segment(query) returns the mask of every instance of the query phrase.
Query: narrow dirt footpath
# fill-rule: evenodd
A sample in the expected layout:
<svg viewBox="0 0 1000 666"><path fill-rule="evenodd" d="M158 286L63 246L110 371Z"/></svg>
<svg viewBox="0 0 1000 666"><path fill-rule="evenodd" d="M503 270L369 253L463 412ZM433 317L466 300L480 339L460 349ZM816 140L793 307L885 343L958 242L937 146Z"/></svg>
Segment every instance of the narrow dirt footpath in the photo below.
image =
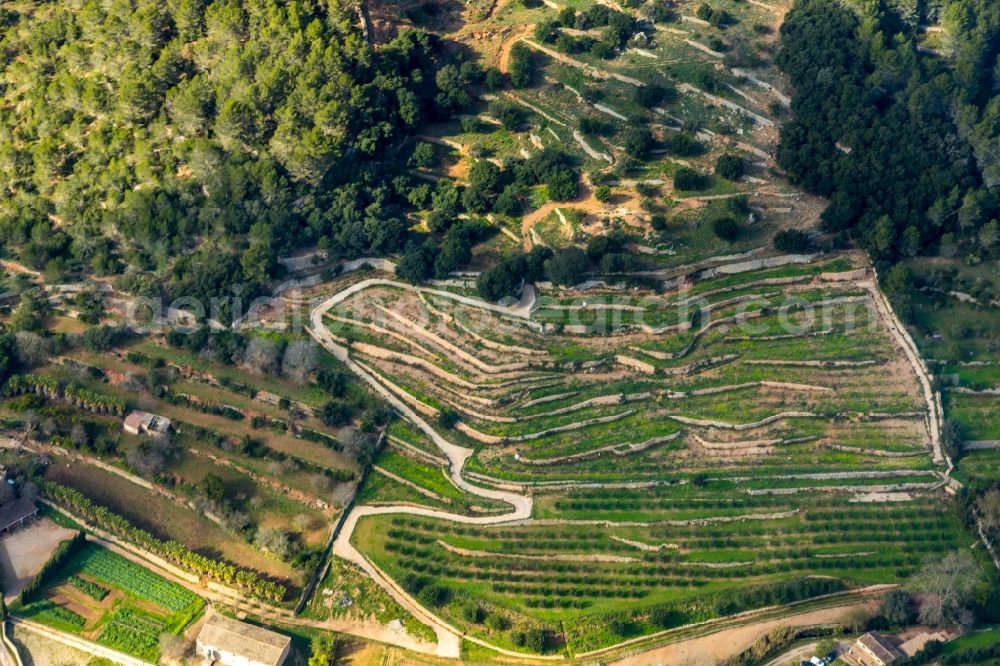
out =
<svg viewBox="0 0 1000 666"><path fill-rule="evenodd" d="M521 230L525 252L530 251L534 245L531 231L537 224L545 219L551 212L555 211L564 219L559 209L570 208L581 210L588 214L596 213L604 210L605 206L594 198L590 187L585 178L581 182L579 194L575 199L567 202L549 202L544 204L539 208L523 216L521 223Z"/></svg>
<svg viewBox="0 0 1000 666"><path fill-rule="evenodd" d="M515 44L525 38L533 29L534 25L530 25L514 34L503 42L501 49L500 56L498 60L498 69L504 73L508 73L511 50Z"/></svg>

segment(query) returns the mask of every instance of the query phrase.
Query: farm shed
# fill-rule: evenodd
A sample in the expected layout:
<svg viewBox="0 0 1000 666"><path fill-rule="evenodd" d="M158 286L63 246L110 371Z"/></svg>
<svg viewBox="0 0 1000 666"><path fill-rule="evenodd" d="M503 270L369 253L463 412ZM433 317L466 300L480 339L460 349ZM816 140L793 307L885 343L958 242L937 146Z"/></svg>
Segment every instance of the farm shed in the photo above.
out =
<svg viewBox="0 0 1000 666"><path fill-rule="evenodd" d="M37 506L29 500L24 498L19 498L0 507L0 534L5 534L18 528L36 516L38 512Z"/></svg>
<svg viewBox="0 0 1000 666"><path fill-rule="evenodd" d="M877 632L870 632L861 636L850 649L849 653L854 660L862 666L886 666L900 659L903 655L893 643Z"/></svg>
<svg viewBox="0 0 1000 666"><path fill-rule="evenodd" d="M291 639L280 634L214 613L208 620L200 632L196 640L197 653L209 660L228 666L281 666L290 652Z"/></svg>
<svg viewBox="0 0 1000 666"><path fill-rule="evenodd" d="M123 424L124 430L128 433L136 435L141 434L165 433L169 432L171 424L170 420L164 417L138 410L132 410L125 419Z"/></svg>

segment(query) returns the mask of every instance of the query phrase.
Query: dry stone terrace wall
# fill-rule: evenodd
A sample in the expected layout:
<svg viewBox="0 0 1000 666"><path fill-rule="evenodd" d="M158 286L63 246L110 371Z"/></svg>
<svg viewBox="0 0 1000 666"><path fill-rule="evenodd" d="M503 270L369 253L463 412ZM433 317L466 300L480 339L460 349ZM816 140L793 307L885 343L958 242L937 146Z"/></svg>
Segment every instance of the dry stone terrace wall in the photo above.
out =
<svg viewBox="0 0 1000 666"><path fill-rule="evenodd" d="M353 282L312 314L313 333L418 428L389 432L393 448L433 466L443 459L416 452L441 450L452 478L462 491L504 501L513 508L499 515L461 515L419 506L419 499L435 495L397 470L382 476L414 491L415 501L359 506L346 522L334 552L353 561L438 633L441 655L453 651L457 634L517 653L506 635L466 624L451 604L428 606L413 585L413 576L470 586L489 612L505 613L511 626L530 620L533 608L606 609L605 595L620 589L624 609L641 609L646 600L690 596L709 581L765 580L783 571L834 573L857 566L849 554L872 551L873 532L862 515L863 532L841 539L847 551L826 545L826 533L843 535L842 507L893 501L901 530L910 519L933 521L933 530L947 530L932 508L943 478L931 459L930 409L918 376L873 289L872 276L852 259L835 271L823 268L829 257L765 264L739 257L736 269L716 261L691 294L653 295L595 287L584 291L541 291L539 310L529 302L507 307L488 304L444 286L412 287L381 276ZM609 309L627 315L693 298L711 299L701 318L656 334L638 327L580 337L535 320L548 298L557 299L550 311L586 315L615 293L625 299ZM920 556L946 543L905 545L894 531L892 556L883 551L865 567L892 569L850 574L868 583L904 577ZM829 312L802 330L786 331L807 321L805 303ZM876 314L875 321L852 327L856 308ZM782 300L793 296L801 307L781 310ZM696 529L721 540L714 549ZM705 554L733 550L722 562ZM549 534L569 526L574 537Z"/></svg>
<svg viewBox="0 0 1000 666"><path fill-rule="evenodd" d="M587 451L643 453L644 442L685 432L671 452L690 463L707 450L689 435L716 442L716 431L781 431L780 441L795 441L798 429L818 437L808 447L822 449L857 420L902 413L921 415L920 390L897 362L887 364L895 349L888 324L881 320L877 330L849 333L826 326L793 334L761 333L777 350L787 347L787 358L750 351L755 335L728 335L749 320L766 320L762 326L774 327L771 304L789 296L810 296L814 304L833 310L854 305L877 308L866 288L867 269L854 267L839 271L755 278L753 274L777 268L816 265L830 258L792 255L765 259L745 258L697 269L705 285L698 297L715 296L694 334L619 331L614 337L593 335L583 339L564 333L538 334L523 310L478 304L472 298L440 289L414 289L379 278L356 284L327 316L327 325L366 369L400 399L428 418L437 419L445 409L459 415L454 434L471 445L501 446L509 460L575 460L595 457ZM928 432L908 443L918 452L932 440ZM712 289L711 281L743 274L745 279ZM640 294L674 306L693 297L674 298ZM875 383L886 386L866 401L862 393ZM585 302L600 297L600 290L578 293ZM585 304L559 303L567 312L586 308ZM739 293L766 283L771 292ZM642 307L627 303L614 306L625 313ZM756 311L747 305L763 298L771 299ZM831 352L859 358L831 358L825 347L837 347ZM867 443L858 443L855 451L878 450ZM774 453L774 447L755 447L762 456ZM719 414L722 402L730 404L729 415ZM817 421L823 425L801 427L804 421ZM887 384L882 377L888 372L894 376Z"/></svg>

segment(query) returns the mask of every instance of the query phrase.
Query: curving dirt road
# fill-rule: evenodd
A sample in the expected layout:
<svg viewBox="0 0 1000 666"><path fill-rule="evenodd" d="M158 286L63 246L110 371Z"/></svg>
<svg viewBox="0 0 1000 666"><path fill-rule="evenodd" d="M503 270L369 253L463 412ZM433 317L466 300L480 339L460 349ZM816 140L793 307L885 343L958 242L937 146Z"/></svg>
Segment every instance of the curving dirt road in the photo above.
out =
<svg viewBox="0 0 1000 666"><path fill-rule="evenodd" d="M311 311L308 331L313 338L425 434L441 451L448 460L451 478L457 487L473 495L510 504L511 510L504 514L489 516L466 516L435 509L409 505L358 506L351 510L333 546L333 553L357 565L420 621L431 627L437 636L437 656L460 658L462 640L468 640L511 657L560 660L562 655L542 657L507 650L467 635L423 606L358 550L350 541L358 523L364 517L380 515L414 515L472 525L525 524L532 521L532 497L509 490L484 488L467 481L463 475L463 467L474 451L449 442L423 418L363 366L351 358L348 349L337 342L324 323L328 312L351 296L370 287L387 286L449 299L471 306L527 320L535 303L535 293L529 284L517 306L506 307L435 288L415 286L387 279L372 278L351 285L326 299ZM937 459L940 455L938 410L926 369L887 302L880 301L881 294L874 281L862 281L859 285L869 290L897 344L902 347L922 386L929 407L928 424ZM684 642L653 650L645 655L683 657ZM719 644L717 635L706 639L714 645Z"/></svg>
<svg viewBox="0 0 1000 666"><path fill-rule="evenodd" d="M428 517L475 525L491 525L530 519L532 511L532 497L506 491L482 488L466 481L462 474L463 466L474 450L459 446L445 439L418 414L351 358L346 347L338 344L323 323L326 313L351 295L372 286L392 286L454 299L475 306L510 314L512 310L440 290L417 287L389 280L372 279L363 281L337 293L316 307L310 314L311 325L308 329L311 336L431 439L448 459L452 479L457 487L473 495L510 504L512 509L509 513L493 516L470 517L433 509L410 506L357 506L348 515L333 546L333 553L359 566L409 612L433 629L438 639L437 654L443 657L460 658L462 632L426 609L353 546L351 538L361 518L374 515L403 514ZM526 289L521 303L516 309L526 317L534 301L534 289ZM508 656L525 658L529 655L503 649L467 635L465 638Z"/></svg>
<svg viewBox="0 0 1000 666"><path fill-rule="evenodd" d="M770 619L731 628L657 648L610 663L616 666L651 666L655 664L672 664L688 666L709 666L720 663L737 655L757 638L778 627L808 627L836 623L856 609L871 609L871 602L856 602L851 604L819 609L780 618ZM787 663L788 655L784 655L782 663Z"/></svg>

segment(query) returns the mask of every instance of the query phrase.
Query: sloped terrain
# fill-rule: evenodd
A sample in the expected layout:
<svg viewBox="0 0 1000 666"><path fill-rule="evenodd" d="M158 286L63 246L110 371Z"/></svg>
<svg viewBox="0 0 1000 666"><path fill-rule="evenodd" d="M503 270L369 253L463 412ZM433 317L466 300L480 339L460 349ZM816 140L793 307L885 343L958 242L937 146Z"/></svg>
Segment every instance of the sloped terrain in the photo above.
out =
<svg viewBox="0 0 1000 666"><path fill-rule="evenodd" d="M411 418L390 426L384 462L398 471L364 497L379 513L362 513L352 535L342 535L412 602L455 630L510 651L584 653L646 634L762 606L794 601L868 584L904 582L927 556L969 541L941 500L944 468L931 427L940 407L923 391L922 366L909 362L911 348L859 255L775 256L763 261L720 261L711 267L678 271L661 291L536 287L533 301L503 308L477 300L457 282L417 288L377 274L345 278L344 289L317 310L333 343L375 384L406 406ZM531 497L531 517L503 511L497 500L474 496L490 488ZM468 500L447 499L448 477L462 483Z"/></svg>

